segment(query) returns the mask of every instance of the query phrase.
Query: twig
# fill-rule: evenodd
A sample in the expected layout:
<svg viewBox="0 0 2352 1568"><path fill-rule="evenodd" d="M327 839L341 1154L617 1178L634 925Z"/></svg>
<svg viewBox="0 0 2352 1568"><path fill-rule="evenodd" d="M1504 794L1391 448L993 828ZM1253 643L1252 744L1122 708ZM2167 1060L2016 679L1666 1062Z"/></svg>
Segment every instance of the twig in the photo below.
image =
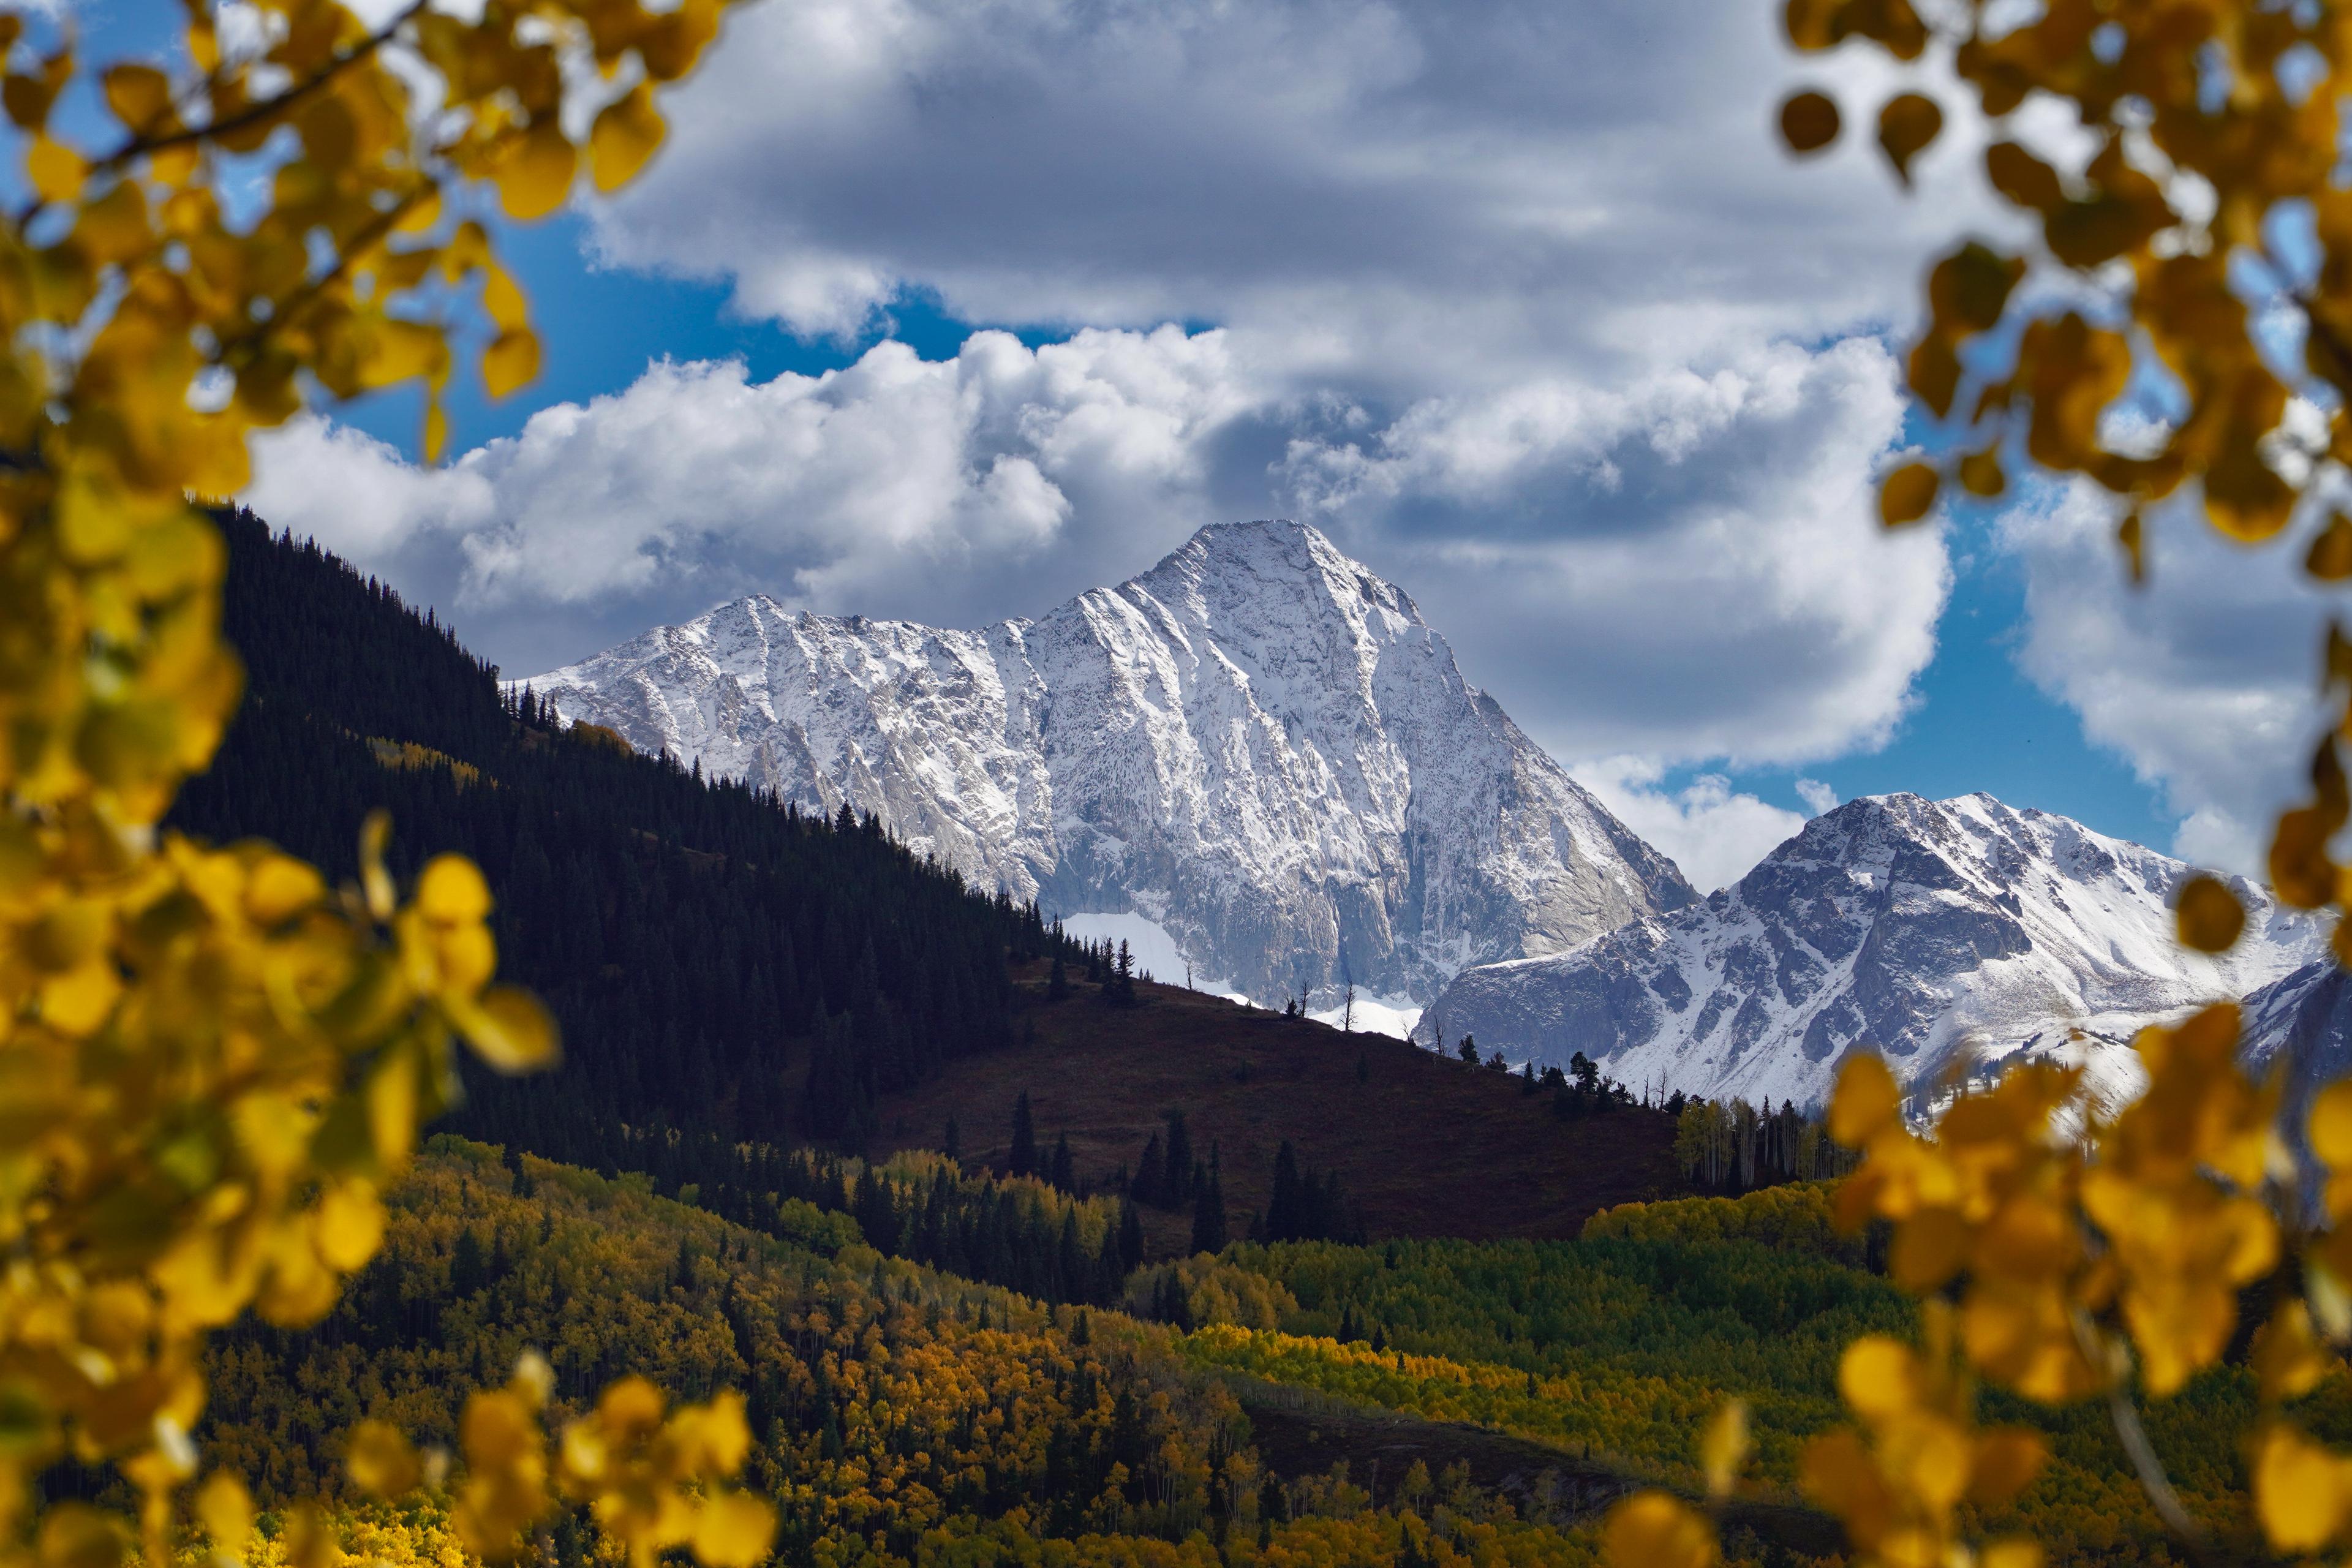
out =
<svg viewBox="0 0 2352 1568"><path fill-rule="evenodd" d="M2163 1522L2201 1561L2207 1556L2204 1532L2188 1514L2167 1475L2140 1421L2123 1376L2107 1363L2103 1342L2086 1312L2079 1307L2071 1310L2070 1319L2079 1347L2088 1362L2105 1375L2110 1420L2147 1497Z"/></svg>

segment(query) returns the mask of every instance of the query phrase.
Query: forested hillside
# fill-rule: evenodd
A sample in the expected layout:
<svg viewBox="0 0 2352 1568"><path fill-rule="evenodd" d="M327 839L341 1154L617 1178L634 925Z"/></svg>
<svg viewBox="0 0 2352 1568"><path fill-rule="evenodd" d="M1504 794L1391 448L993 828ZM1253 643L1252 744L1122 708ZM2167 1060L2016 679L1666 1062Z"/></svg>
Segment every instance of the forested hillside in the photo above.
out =
<svg viewBox="0 0 2352 1568"><path fill-rule="evenodd" d="M248 689L219 758L184 789L171 823L215 840L261 835L331 869L354 867L358 826L371 809L389 810L395 875L447 848L478 861L494 890L501 972L543 997L564 1030L565 1059L554 1074L515 1082L476 1069L446 1127L606 1173L635 1170L739 1219L748 1194L785 1193L837 1214L886 1201L826 1159L940 1150L960 1121L960 1152L1002 1174L1034 1175L1132 1221L1150 1257L1244 1237L1273 1217L1273 1235L1570 1235L1598 1206L1680 1190L1665 1115L1414 1050L1123 976L1110 959L1058 939L1032 909L979 892L893 844L869 821L814 818L748 789L637 754L602 730L562 725L533 699L510 700L447 628L314 544L292 542L240 512L222 518L230 548L226 630L248 667ZM1055 1300L1110 1300L1117 1292L1089 1220L1083 1260L1067 1256L1058 1201L1033 1213L970 1181L898 1197L917 1218L898 1251ZM1302 1212L1274 1215L1277 1164L1290 1144ZM1010 1124L1021 1096L1034 1094L1034 1152L1016 1158ZM1163 1142L1188 1112L1193 1136L1171 1164ZM1218 1215L1195 1215L1214 1188Z"/></svg>
<svg viewBox="0 0 2352 1568"><path fill-rule="evenodd" d="M782 1141L799 1121L821 1136L854 1130L878 1091L913 1085L948 1059L1007 1045L1015 1030L1005 957L1044 953L1049 940L1033 910L974 895L956 878L920 864L869 825L814 820L733 785L712 784L501 700L492 669L467 653L448 631L318 547L272 540L260 521L246 513L224 519L231 552L225 627L250 672L247 696L218 759L184 790L171 824L219 840L260 834L330 869L354 867L358 825L372 807L389 808L395 874L444 849L471 855L497 891L501 971L542 995L564 1027L566 1058L557 1075L520 1087L478 1075L460 1123L560 1157L594 1151L606 1124L657 1121ZM793 1104L784 1075L807 1065L789 1042L829 1038L846 1072L808 1105Z"/></svg>
<svg viewBox="0 0 2352 1568"><path fill-rule="evenodd" d="M620 1181L444 1137L395 1194L386 1247L324 1323L297 1333L247 1325L215 1349L215 1396L198 1437L208 1455L252 1477L265 1509L338 1490L341 1434L363 1416L389 1420L422 1441L452 1442L465 1394L499 1383L526 1347L550 1358L558 1413L572 1411L620 1371L646 1373L677 1399L741 1389L755 1445L742 1479L779 1505L778 1563L1151 1563L1155 1564L1545 1563L1583 1568L1598 1560L1589 1513L1539 1477L1511 1500L1471 1484L1466 1466L1391 1472L1372 1493L1360 1474L1280 1474L1262 1464L1240 1404L1220 1377L1203 1374L1171 1331L1113 1313L1053 1308L848 1244L833 1255L759 1235ZM396 1563L457 1562L439 1502L429 1497L402 1512L356 1508L341 1521L348 1544ZM593 1525L578 1512L562 1514L546 1538L546 1568L600 1562Z"/></svg>

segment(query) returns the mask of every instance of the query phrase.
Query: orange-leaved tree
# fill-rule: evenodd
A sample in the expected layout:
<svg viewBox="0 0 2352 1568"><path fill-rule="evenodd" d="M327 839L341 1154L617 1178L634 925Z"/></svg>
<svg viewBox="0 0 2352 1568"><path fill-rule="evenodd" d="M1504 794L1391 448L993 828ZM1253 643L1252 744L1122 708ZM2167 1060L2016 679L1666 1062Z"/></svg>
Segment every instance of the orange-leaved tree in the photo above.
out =
<svg viewBox="0 0 2352 1568"><path fill-rule="evenodd" d="M2246 544L2308 536L2304 569L2321 585L2352 582L2352 518L2338 509L2352 457L2352 184L2344 163L2342 104L2352 81L2352 9L2332 0L2047 0L2023 7L1973 0L1786 0L1784 28L1798 51L1877 53L1917 78L1877 107L1875 138L1899 180L1944 130L1943 95L1969 97L1989 128L1980 173L2016 240L1960 239L1927 273L1924 330L1906 362L1910 390L1940 427L1937 457L1902 464L1882 481L1879 521L1892 529L1917 523L1955 490L1990 501L2030 471L2110 506L2124 571L2142 579L2153 526L2209 527ZM1976 1424L1979 1381L2049 1404L2103 1399L2151 1504L2191 1544L2212 1526L2184 1510L2139 1426L2139 1401L2168 1398L2225 1354L2238 1329L2239 1289L2268 1279L2275 1304L2251 1347L2263 1409L2245 1438L2252 1513L2269 1552L2300 1557L2352 1545L2352 1461L2304 1435L2285 1406L2337 1371L2352 1310L2352 1085L2319 1091L2301 1130L2281 1127L2284 1085L2242 1068L2238 1009L2226 1001L2137 1041L2147 1089L2120 1111L2084 1104L2079 1074L2047 1063L2011 1069L1991 1092L1960 1096L1924 1131L1906 1120L1895 1079L1875 1058L1848 1064L1832 1102L1832 1132L1866 1156L1837 1200L1848 1221L1892 1221L1891 1274L1924 1300L1920 1344L1866 1338L1848 1349L1840 1387L1858 1423L1811 1445L1800 1478L1867 1561L1904 1565L2038 1561L2032 1541L1969 1541L1965 1521L2028 1484L2042 1453L2034 1435ZM2351 813L2342 754L2352 723L2352 640L2332 628L2322 651L2312 798L2278 819L2269 859L2271 884L2289 906L2336 912L2335 950L2352 959L2352 873L2330 849ZM1652 1492L1612 1516L1609 1547L1618 1563L1697 1568L1717 1551L1708 1521L1675 1500ZM2220 881L2199 878L2179 898L2180 940L2210 952L2235 943L2244 911ZM1831 91L1810 89L1780 106L1781 137L1800 155L1833 143L1844 115ZM2018 112L2032 103L2066 111L2064 146L2037 145Z"/></svg>
<svg viewBox="0 0 2352 1568"><path fill-rule="evenodd" d="M247 439L311 401L421 382L428 458L445 439L441 398L466 322L488 318L479 372L494 395L531 379L540 357L521 291L492 254L488 201L525 220L562 205L583 165L603 190L630 179L663 139L655 89L687 73L719 31L721 0L484 0L476 12L419 1L373 23L329 0L187 1L183 54L84 68L67 24L0 11L1 104L14 128L19 200L0 216L0 1563L110 1565L136 1541L155 1568L170 1558L189 1504L226 1558L241 1553L253 1507L237 1477L202 1471L189 1435L205 1405L204 1338L249 1310L285 1326L316 1321L382 1239L381 1193L448 1095L457 1039L500 1070L527 1071L554 1053L552 1025L530 996L494 984L489 889L462 858L433 859L403 901L383 865L383 824L362 835L362 877L346 888L261 843L215 849L157 829L182 780L212 758L240 689L238 663L219 639L223 540L194 500L231 496L247 481ZM448 1481L451 1521L471 1551L503 1560L560 1494L585 1505L638 1563L684 1542L712 1565L755 1562L772 1534L767 1505L725 1489L749 1442L735 1400L674 1411L643 1381L620 1382L549 1451L544 1364L528 1358L508 1386L476 1396L461 1421L464 1472ZM38 1473L66 1458L118 1468L140 1500L138 1520L39 1497ZM369 1426L353 1436L351 1479L379 1495L416 1485L421 1464L397 1432ZM289 1561L331 1557L322 1514L293 1524Z"/></svg>

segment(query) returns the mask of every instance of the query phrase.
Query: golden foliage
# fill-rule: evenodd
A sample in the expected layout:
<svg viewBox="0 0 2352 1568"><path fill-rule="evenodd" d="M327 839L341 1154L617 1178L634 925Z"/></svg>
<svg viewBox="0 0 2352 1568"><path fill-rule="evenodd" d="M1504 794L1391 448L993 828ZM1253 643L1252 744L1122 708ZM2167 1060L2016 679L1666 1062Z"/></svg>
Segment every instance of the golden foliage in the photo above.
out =
<svg viewBox="0 0 2352 1568"><path fill-rule="evenodd" d="M199 1354L205 1334L251 1310L281 1325L316 1321L382 1241L381 1189L404 1168L418 1126L446 1101L458 1037L503 1071L526 1071L552 1057L554 1028L533 999L494 984L488 889L464 860L434 861L404 908L383 863L385 825L368 826L358 887L332 890L314 869L257 843L216 850L155 831L182 779L212 757L241 685L236 657L219 640L222 541L191 498L227 496L247 481L247 437L291 417L311 387L341 398L406 382L425 386L430 450L462 321L457 291L476 280L501 333L487 374L503 391L537 363L520 294L457 199L474 180L495 181L511 210L546 211L565 198L575 154L560 130L567 57L595 65L628 107L613 169L641 165L656 118L645 85L681 76L718 30L719 0L643 9L632 0L494 0L471 22L415 4L375 30L332 0L271 0L255 47L228 48L210 6L189 5L183 62L116 64L94 72L110 125L83 145L52 121L52 109L83 71L68 36L42 40L20 12L0 16L1 94L32 197L0 230L0 1239L10 1258L0 1281L0 1555L111 1561L118 1524L79 1506L31 1518L30 1475L58 1457L117 1466L142 1497L140 1533L150 1563L163 1562L177 1489L197 1468L187 1433L205 1400ZM216 1474L197 1495L207 1527L228 1535L245 1509L236 1478ZM224 184L239 159L259 200L229 223ZM748 1532L736 1529L711 1561L740 1562ZM374 1451L377 1484L399 1478Z"/></svg>

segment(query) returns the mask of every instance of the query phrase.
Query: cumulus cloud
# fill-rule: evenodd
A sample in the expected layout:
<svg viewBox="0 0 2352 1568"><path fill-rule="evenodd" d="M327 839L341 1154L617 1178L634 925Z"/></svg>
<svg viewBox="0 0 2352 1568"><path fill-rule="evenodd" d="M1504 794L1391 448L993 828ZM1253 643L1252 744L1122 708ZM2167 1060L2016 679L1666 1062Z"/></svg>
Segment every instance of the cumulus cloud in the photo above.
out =
<svg viewBox="0 0 2352 1568"><path fill-rule="evenodd" d="M1440 7L1312 0L1097 6L1066 0L803 0L733 13L725 46L676 101L674 135L648 177L602 213L602 241L614 259L733 282L740 306L812 333L856 331L914 283L972 321L1143 325L1165 320L1213 321L1250 334L1293 372L1417 392L1429 375L1499 384L1573 358L1599 378L1706 354L1732 335L1826 334L1869 314L1906 314L1925 237L1948 235L1955 214L1901 201L1865 145L1793 166L1770 131L1778 78L1794 70L1769 9L1739 0L1622 0L1565 7L1528 0L1466 0ZM1969 130L1956 101L1954 130L1934 157L1964 163ZM1839 60L1860 101L1876 86L1863 61Z"/></svg>
<svg viewBox="0 0 2352 1568"><path fill-rule="evenodd" d="M1814 816L1823 815L1835 808L1839 803L1835 790L1824 781L1801 777L1793 782L1794 792L1804 802L1810 813Z"/></svg>
<svg viewBox="0 0 2352 1568"><path fill-rule="evenodd" d="M1661 788L1665 770L1657 758L1621 755L1581 763L1572 773L1624 823L1674 859L1695 887L1704 892L1735 884L1769 851L1803 828L1805 815L1770 805L1751 794L1735 791L1727 777L1701 774L1677 791Z"/></svg>
<svg viewBox="0 0 2352 1568"><path fill-rule="evenodd" d="M2175 509L2151 520L2148 584L2131 586L2115 544L2112 504L2085 488L2052 489L2004 519L2001 541L2024 565L2028 593L2020 664L2044 689L2079 711L2088 735L2123 755L2183 819L2172 848L2186 859L2238 872L2260 875L2273 815L2305 793L2309 753L2326 722L2315 702L2317 662L2329 606L2300 579L2301 541L2249 549L2221 539L2198 517Z"/></svg>
<svg viewBox="0 0 2352 1568"><path fill-rule="evenodd" d="M659 364L621 395L541 410L520 433L425 473L366 437L309 420L261 443L251 504L444 607L485 654L520 674L570 661L652 625L756 588L817 609L966 626L1046 609L1072 594L1139 573L1206 521L1278 514L1305 515L1418 598L1476 679L1559 754L1805 758L1875 739L1902 711L1912 678L1927 659L1949 569L1934 530L1882 541L1864 527L1869 468L1900 427L1891 361L1874 342L1765 349L1705 378L1675 374L1614 396L1524 401L1425 403L1391 426L1341 443L1327 409L1298 403L1233 353L1225 332L1088 331L1033 351L1004 332L976 333L952 360L929 363L887 342L843 371L751 384L739 363Z"/></svg>
<svg viewBox="0 0 2352 1568"><path fill-rule="evenodd" d="M608 262L728 281L739 308L808 334L863 334L915 289L963 320L1050 326L1066 339L1035 350L992 331L933 363L887 342L839 374L754 384L730 365L662 365L612 396L541 412L522 433L424 476L372 445L313 423L264 443L254 503L275 520L314 531L454 614L469 638L511 670L538 669L753 589L815 607L968 625L1027 613L1142 569L1204 522L1285 513L1307 517L1417 596L1477 680L1559 754L1798 763L1883 740L1930 657L1950 573L1940 532L1874 538L1868 485L1902 428L1895 362L1869 331L1908 315L1920 258L1964 214L1898 196L1865 141L1798 166L1769 129L1786 56L1750 0L1469 0L1440 7L1314 0L1094 6L1066 0L801 0L731 12L725 45L668 104L674 132L648 176L593 216ZM1958 105L1922 177L1965 164L1971 129ZM1877 90L1843 59L1815 61L1861 103Z"/></svg>

